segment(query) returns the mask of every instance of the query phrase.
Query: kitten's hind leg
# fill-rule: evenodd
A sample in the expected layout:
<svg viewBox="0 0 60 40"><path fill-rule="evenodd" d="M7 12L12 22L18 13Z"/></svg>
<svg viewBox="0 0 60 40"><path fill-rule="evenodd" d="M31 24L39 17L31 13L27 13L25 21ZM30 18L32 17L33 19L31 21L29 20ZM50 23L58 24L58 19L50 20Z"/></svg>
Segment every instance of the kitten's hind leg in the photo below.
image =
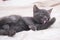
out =
<svg viewBox="0 0 60 40"><path fill-rule="evenodd" d="M42 25L40 29L43 30L41 29L46 29L50 27L56 20L57 19L53 17L52 19L43 25Z"/></svg>
<svg viewBox="0 0 60 40"><path fill-rule="evenodd" d="M6 30L2 29L0 29L0 35L8 35L8 32Z"/></svg>
<svg viewBox="0 0 60 40"><path fill-rule="evenodd" d="M8 36L12 36L11 37L15 35L16 33L16 31L11 29L9 30L8 31Z"/></svg>
<svg viewBox="0 0 60 40"><path fill-rule="evenodd" d="M11 37L15 35L16 33L16 31L14 30L7 30L9 31L2 29L0 29L0 35L4 35L11 36Z"/></svg>
<svg viewBox="0 0 60 40"><path fill-rule="evenodd" d="M2 26L4 30L9 30L9 26L10 25L6 24Z"/></svg>

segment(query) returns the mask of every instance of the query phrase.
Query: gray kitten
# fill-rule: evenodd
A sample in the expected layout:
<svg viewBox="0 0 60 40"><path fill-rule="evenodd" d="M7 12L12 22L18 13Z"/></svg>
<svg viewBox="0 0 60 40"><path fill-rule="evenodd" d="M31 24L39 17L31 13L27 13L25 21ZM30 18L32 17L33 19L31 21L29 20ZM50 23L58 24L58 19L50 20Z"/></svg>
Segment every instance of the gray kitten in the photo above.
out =
<svg viewBox="0 0 60 40"><path fill-rule="evenodd" d="M4 35L13 36L15 33L23 31L34 30L41 30L49 28L55 21L57 19L54 18L50 19L50 14L52 10L53 9L47 10L43 9L39 9L35 4L33 7L33 17L22 17L18 15L12 15L5 17L1 18L0 21L0 35Z"/></svg>

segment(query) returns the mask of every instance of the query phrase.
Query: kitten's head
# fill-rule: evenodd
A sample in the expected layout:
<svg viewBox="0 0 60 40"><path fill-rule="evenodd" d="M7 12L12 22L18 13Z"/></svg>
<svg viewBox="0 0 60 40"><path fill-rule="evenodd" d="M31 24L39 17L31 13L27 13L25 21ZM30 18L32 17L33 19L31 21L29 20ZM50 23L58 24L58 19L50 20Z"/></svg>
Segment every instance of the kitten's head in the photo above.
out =
<svg viewBox="0 0 60 40"><path fill-rule="evenodd" d="M47 22L50 18L50 14L52 10L52 9L47 10L43 9L39 9L35 4L33 7L33 15L36 22L41 23L42 23L42 24Z"/></svg>

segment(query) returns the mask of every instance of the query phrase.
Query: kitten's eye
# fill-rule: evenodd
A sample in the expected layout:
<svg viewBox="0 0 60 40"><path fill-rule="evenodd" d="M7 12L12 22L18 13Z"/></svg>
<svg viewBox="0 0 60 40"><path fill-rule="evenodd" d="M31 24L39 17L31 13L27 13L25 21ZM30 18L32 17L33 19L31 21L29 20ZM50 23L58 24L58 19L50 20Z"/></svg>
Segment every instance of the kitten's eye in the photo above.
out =
<svg viewBox="0 0 60 40"><path fill-rule="evenodd" d="M41 15L40 18L43 18Z"/></svg>

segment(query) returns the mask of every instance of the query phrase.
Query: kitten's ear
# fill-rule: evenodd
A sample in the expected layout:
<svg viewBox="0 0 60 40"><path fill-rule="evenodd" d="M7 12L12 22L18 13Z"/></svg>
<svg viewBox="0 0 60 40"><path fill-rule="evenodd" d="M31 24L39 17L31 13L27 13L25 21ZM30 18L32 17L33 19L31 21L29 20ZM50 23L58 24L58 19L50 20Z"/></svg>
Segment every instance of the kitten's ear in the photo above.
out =
<svg viewBox="0 0 60 40"><path fill-rule="evenodd" d="M34 13L38 11L39 10L37 6L35 4L33 7L33 11Z"/></svg>
<svg viewBox="0 0 60 40"><path fill-rule="evenodd" d="M47 11L50 13L51 13L53 8L52 8Z"/></svg>

